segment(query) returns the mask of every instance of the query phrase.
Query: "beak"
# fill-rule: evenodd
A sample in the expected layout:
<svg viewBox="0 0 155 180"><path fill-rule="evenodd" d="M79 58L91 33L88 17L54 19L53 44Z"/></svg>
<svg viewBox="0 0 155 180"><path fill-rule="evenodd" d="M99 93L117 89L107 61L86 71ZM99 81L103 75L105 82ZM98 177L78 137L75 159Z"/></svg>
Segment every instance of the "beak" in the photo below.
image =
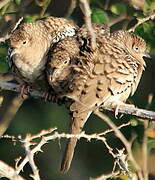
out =
<svg viewBox="0 0 155 180"><path fill-rule="evenodd" d="M11 59L16 53L16 51L12 48L10 47L8 50L8 54Z"/></svg>
<svg viewBox="0 0 155 180"><path fill-rule="evenodd" d="M146 54L143 55L143 57L151 59L151 56L150 55L146 53Z"/></svg>

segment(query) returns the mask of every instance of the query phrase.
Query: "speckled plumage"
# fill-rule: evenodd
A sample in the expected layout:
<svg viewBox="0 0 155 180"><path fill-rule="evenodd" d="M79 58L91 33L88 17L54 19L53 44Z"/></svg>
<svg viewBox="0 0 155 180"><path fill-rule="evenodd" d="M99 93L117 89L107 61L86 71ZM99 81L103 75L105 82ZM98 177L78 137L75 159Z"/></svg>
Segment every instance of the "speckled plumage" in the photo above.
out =
<svg viewBox="0 0 155 180"><path fill-rule="evenodd" d="M76 100L70 105L70 110L72 113L72 119L70 127L70 133L75 134L79 134L87 120L90 115L95 108L102 104L106 107L111 106L116 107L123 104L127 99L131 95L133 95L138 85L143 71L145 67L145 63L143 59L146 49L146 45L143 39L138 36L133 34L126 31L121 30L99 38L97 38L97 47L95 51L90 48L85 48L83 54L80 58L84 65L85 66L81 66L81 71L74 75L70 87L70 92L66 95L70 98ZM73 157L75 147L77 142L77 138L71 138L68 142L63 160L61 166L61 171L64 172L68 171Z"/></svg>
<svg viewBox="0 0 155 180"><path fill-rule="evenodd" d="M15 30L12 31L10 35L10 39L9 60L9 64L14 74L16 79L21 82L25 82L29 84L30 85L36 85L39 79L39 81L46 81L45 74L44 69L45 71L45 64L47 63L48 53L50 48L57 42L67 37L75 35L77 27L72 21L67 20L63 18L49 17L42 19L35 22L20 23ZM39 85L44 84L44 82L43 82Z"/></svg>

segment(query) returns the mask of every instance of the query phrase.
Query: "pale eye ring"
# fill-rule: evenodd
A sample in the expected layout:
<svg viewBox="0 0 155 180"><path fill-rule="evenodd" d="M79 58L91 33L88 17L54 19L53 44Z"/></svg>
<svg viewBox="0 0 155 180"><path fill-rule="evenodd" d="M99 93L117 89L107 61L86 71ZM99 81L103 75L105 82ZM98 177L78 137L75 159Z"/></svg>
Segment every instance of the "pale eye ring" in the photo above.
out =
<svg viewBox="0 0 155 180"><path fill-rule="evenodd" d="M23 44L26 44L27 43L26 39L24 42L23 40Z"/></svg>
<svg viewBox="0 0 155 180"><path fill-rule="evenodd" d="M64 61L64 64L68 64L69 60L68 59Z"/></svg>
<svg viewBox="0 0 155 180"><path fill-rule="evenodd" d="M137 47L134 47L134 50L137 51L139 50L139 47L135 46Z"/></svg>

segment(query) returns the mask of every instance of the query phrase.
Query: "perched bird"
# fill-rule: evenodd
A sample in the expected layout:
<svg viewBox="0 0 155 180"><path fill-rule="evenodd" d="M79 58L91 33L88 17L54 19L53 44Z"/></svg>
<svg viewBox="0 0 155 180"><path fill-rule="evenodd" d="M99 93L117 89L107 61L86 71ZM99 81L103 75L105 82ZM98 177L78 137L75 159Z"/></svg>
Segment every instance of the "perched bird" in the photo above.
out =
<svg viewBox="0 0 155 180"><path fill-rule="evenodd" d="M78 54L80 50L79 48L79 44L76 38L74 36L72 37L68 37L63 40L60 41L53 46L54 47L50 49L48 60L47 68L46 70L47 74L47 78L49 83L52 87L56 93L62 93L64 94L67 90L68 85L73 75L74 71L74 67L76 66L76 62ZM66 86L66 90L65 88Z"/></svg>
<svg viewBox="0 0 155 180"><path fill-rule="evenodd" d="M111 106L117 109L121 106L131 106L125 103L125 102L129 96L134 94L135 90L136 90L145 67L145 63L142 56L145 56L146 50L146 44L143 39L136 35L128 32L128 31L121 30L108 35L104 35L99 38L97 36L97 48L93 51L89 45L89 48L85 47L83 52L78 61L82 63L77 67L81 70L75 73L70 83L70 92L67 93L66 96L74 100L70 107L70 111L72 112L72 119L70 127L70 134L78 134L81 132L84 125L91 114L96 108L102 104L104 107ZM75 147L77 142L77 137L69 139L61 166L61 172L66 173L70 166L73 156Z"/></svg>
<svg viewBox="0 0 155 180"><path fill-rule="evenodd" d="M88 74L92 74L92 72L94 65L94 59L92 58L93 52L91 48L91 38L86 26L84 24L78 31L76 35L64 39L55 44L51 49L49 55L47 67L47 76L49 84L50 84L55 91L61 95L67 94L68 98L70 92L73 92L74 96L74 98L71 94L71 99L76 98L77 101L81 93L83 93L84 86L85 82L89 76L88 75ZM97 41L99 41L105 37L109 37L110 35L110 30L108 26L104 24L93 24L93 27L96 35ZM76 126L76 132L80 132L82 127L81 126ZM72 146L72 138L69 144ZM75 133L75 130L71 131L71 133ZM73 105L71 105L70 109L72 110ZM73 155L73 148L71 154ZM74 112L73 115L75 114ZM73 145L74 147L74 142Z"/></svg>
<svg viewBox="0 0 155 180"><path fill-rule="evenodd" d="M47 69L46 69L48 81L55 91L60 92L64 94L66 89L63 88L65 87L69 87L69 84L72 84L72 80L75 75L75 72L80 70L81 72L81 68L84 64L81 66L82 65L78 65L83 62L81 59L81 54L91 50L90 43L90 35L85 25L83 25L74 36L65 38L54 45L50 50L48 58ZM102 36L109 36L110 34L109 28L107 25L103 24L93 24L93 27L95 31L97 38L102 38Z"/></svg>
<svg viewBox="0 0 155 180"><path fill-rule="evenodd" d="M8 62L16 79L21 83L26 84L35 88L39 88L44 89L48 85L46 77L45 69L47 61L49 49L56 43L64 38L69 37L75 35L77 30L77 26L73 22L63 18L52 17L48 17L35 21L37 22L23 22L18 25L10 34L9 43L10 46L8 56Z"/></svg>

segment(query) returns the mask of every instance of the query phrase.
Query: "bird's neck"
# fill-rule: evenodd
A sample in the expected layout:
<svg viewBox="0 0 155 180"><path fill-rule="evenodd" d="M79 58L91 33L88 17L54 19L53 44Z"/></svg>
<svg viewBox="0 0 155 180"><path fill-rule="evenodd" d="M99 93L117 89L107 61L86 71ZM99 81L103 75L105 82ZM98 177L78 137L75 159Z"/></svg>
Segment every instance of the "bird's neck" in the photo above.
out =
<svg viewBox="0 0 155 180"><path fill-rule="evenodd" d="M56 30L51 34L51 38L53 43L59 42L61 40L65 39L67 37L71 37L75 35L76 34L76 30L75 27L66 27L68 26L64 27L63 29L61 28Z"/></svg>

